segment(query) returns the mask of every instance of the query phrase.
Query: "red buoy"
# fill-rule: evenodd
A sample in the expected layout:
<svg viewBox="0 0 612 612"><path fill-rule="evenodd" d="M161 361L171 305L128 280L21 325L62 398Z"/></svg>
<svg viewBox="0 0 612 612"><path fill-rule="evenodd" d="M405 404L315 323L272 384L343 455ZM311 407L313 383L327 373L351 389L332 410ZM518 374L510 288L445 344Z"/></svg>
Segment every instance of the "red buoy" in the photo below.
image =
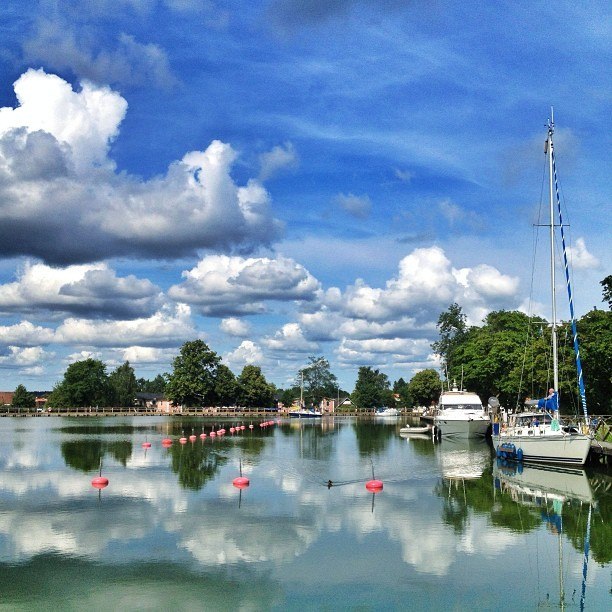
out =
<svg viewBox="0 0 612 612"><path fill-rule="evenodd" d="M91 482L92 486L98 489L102 489L109 485L109 480L105 477L99 476L94 478Z"/></svg>
<svg viewBox="0 0 612 612"><path fill-rule="evenodd" d="M383 490L383 482L379 480L374 479L369 481L365 485L367 490L374 493L379 492Z"/></svg>
<svg viewBox="0 0 612 612"><path fill-rule="evenodd" d="M183 437L182 436L179 440L180 443L182 444L186 444L187 442L187 438Z"/></svg>
<svg viewBox="0 0 612 612"><path fill-rule="evenodd" d="M233 484L236 488L243 489L249 486L250 482L248 478L243 476L238 476L240 477L236 477L233 481Z"/></svg>
<svg viewBox="0 0 612 612"><path fill-rule="evenodd" d="M196 441L197 437L197 436L192 434L192 435L189 436L189 440L192 442Z"/></svg>
<svg viewBox="0 0 612 612"><path fill-rule="evenodd" d="M215 431L213 431L215 430L211 431L210 436L211 437L215 437L217 435Z"/></svg>
<svg viewBox="0 0 612 612"><path fill-rule="evenodd" d="M142 447L145 448L149 448L151 447L151 443L147 441L146 441L142 443Z"/></svg>
<svg viewBox="0 0 612 612"><path fill-rule="evenodd" d="M235 432L235 428L234 427L230 427L229 432L230 430L231 435L232 434Z"/></svg>
<svg viewBox="0 0 612 612"><path fill-rule="evenodd" d="M162 446L168 448L166 447L170 447L172 444L172 440L169 438L164 438L162 441Z"/></svg>
<svg viewBox="0 0 612 612"><path fill-rule="evenodd" d="M202 440L206 438L207 436L207 434L203 432L200 435L200 437Z"/></svg>

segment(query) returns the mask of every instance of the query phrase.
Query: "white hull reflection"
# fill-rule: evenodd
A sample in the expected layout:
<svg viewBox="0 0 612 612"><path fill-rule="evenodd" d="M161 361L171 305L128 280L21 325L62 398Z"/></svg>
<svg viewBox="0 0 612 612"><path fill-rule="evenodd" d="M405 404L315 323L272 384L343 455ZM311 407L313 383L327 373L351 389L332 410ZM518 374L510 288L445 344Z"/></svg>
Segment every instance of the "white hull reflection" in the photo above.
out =
<svg viewBox="0 0 612 612"><path fill-rule="evenodd" d="M440 443L436 446L438 461L441 467L443 477L447 479L474 479L479 478L490 464L491 458L491 450L485 439L461 439L443 438Z"/></svg>

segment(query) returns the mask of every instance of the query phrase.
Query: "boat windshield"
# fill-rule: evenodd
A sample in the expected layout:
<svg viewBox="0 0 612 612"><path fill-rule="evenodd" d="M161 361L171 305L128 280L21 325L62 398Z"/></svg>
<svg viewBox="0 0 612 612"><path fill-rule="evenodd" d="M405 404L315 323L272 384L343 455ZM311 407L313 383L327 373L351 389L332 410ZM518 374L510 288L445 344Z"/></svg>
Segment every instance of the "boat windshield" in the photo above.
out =
<svg viewBox="0 0 612 612"><path fill-rule="evenodd" d="M445 410L449 409L458 410L473 410L482 411L482 405L478 404L441 404L440 408Z"/></svg>
<svg viewBox="0 0 612 612"><path fill-rule="evenodd" d="M537 420L538 424L550 424L552 421L552 416L546 413L538 414L517 415L517 425L521 425L526 426L534 424Z"/></svg>

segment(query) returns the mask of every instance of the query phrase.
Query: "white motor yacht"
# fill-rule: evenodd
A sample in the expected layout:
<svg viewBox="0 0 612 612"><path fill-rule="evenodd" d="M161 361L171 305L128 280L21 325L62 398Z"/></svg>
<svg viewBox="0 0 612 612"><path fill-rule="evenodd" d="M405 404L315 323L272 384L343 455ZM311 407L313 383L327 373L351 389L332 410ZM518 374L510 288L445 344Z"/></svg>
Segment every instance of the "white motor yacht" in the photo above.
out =
<svg viewBox="0 0 612 612"><path fill-rule="evenodd" d="M434 417L434 425L442 437L472 438L485 436L490 425L490 418L477 394L458 389L455 385L452 390L443 392L440 397L437 411Z"/></svg>

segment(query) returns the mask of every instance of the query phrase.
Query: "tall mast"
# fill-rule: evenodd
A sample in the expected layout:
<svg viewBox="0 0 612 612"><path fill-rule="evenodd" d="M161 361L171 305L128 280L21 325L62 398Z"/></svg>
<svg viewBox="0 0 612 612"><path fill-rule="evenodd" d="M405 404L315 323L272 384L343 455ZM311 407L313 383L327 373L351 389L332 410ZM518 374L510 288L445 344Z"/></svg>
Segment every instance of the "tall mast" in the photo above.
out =
<svg viewBox="0 0 612 612"><path fill-rule="evenodd" d="M551 106L551 117L548 123L547 149L549 158L549 191L550 223L550 265L552 324L552 331L553 369L553 384L555 391L559 390L558 374L557 331L556 296L555 283L555 256L554 191L553 152L553 144L554 120L553 109Z"/></svg>

